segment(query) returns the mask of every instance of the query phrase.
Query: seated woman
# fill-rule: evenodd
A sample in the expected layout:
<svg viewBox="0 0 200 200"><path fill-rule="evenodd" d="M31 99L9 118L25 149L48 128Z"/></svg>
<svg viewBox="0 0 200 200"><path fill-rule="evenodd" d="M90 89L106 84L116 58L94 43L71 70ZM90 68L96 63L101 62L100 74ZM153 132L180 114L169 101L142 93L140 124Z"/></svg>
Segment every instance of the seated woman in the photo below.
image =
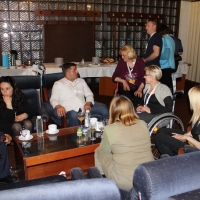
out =
<svg viewBox="0 0 200 200"><path fill-rule="evenodd" d="M157 135L156 133L155 143L158 149L161 154L167 154L171 156L177 155L178 153L179 148L181 148L188 144L192 146L194 146L198 149L200 149L200 141L199 137L200 133L200 105L199 101L200 97L200 85L199 85L190 89L188 93L190 102L190 106L193 111L193 114L190 122L192 123L192 127L191 131L187 132L187 133L183 131L174 129L165 129L163 128L158 130Z"/></svg>
<svg viewBox="0 0 200 200"><path fill-rule="evenodd" d="M97 166L101 173L106 175L106 177L114 180L120 188L126 190L130 190L133 186L133 177L134 171L138 165L145 162L152 161L153 157L151 150L150 137L149 132L145 123L141 119L140 121L138 117L134 110L133 104L127 97L123 96L117 96L119 97L114 97L112 101L111 101L109 113L110 113L109 120L109 125L105 127L102 140L100 146L96 149L95 154L95 166Z"/></svg>
<svg viewBox="0 0 200 200"><path fill-rule="evenodd" d="M159 80L162 76L162 73L161 68L155 65L151 65L151 66L145 68L146 73L144 77L146 83L145 87L143 91L143 99L140 105L136 108L139 118L147 123L152 119L159 114L165 113L168 112L172 112L172 108L173 104L172 95L170 89L165 85L160 83Z"/></svg>
<svg viewBox="0 0 200 200"><path fill-rule="evenodd" d="M119 95L123 95L127 97L133 102L134 106L137 106L138 102L142 96L142 90L144 87L144 72L145 64L142 58L137 58L137 57L136 53L132 46L128 45L126 45L121 48L119 52L122 56L122 59L119 61L115 70L112 77L112 80L119 83L118 90Z"/></svg>
<svg viewBox="0 0 200 200"><path fill-rule="evenodd" d="M11 135L19 135L22 128L21 126L25 127L32 132L32 123L30 119L32 118L30 107L30 106L24 95L21 91L17 85L16 81L11 77L10 76L6 76L4 77L0 77L0 130Z"/></svg>

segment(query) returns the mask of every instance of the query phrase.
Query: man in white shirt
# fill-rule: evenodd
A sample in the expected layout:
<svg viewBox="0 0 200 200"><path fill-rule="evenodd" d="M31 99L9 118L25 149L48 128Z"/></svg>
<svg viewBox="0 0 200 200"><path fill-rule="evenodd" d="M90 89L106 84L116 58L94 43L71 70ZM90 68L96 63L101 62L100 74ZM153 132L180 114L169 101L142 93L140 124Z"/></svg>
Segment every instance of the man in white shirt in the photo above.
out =
<svg viewBox="0 0 200 200"><path fill-rule="evenodd" d="M78 73L76 65L73 63L65 63L62 68L65 77L54 83L52 90L52 94L50 100L50 102L54 110L48 107L47 110L51 114L53 119L57 124L61 124L60 117L66 114L67 120L67 125L68 127L80 125L80 123L78 120L78 112L83 111L90 110L92 117L97 117L99 120L108 119L109 115L108 110L105 104L94 102L93 94L84 79L78 77Z"/></svg>

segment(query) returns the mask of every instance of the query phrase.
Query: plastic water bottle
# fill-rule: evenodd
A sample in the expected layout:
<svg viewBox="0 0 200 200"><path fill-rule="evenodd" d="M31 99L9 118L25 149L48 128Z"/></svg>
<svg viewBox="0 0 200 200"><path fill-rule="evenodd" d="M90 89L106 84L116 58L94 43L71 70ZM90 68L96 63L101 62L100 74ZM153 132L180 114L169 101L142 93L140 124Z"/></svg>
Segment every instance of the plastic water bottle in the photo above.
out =
<svg viewBox="0 0 200 200"><path fill-rule="evenodd" d="M5 52L2 52L2 67L8 68L9 66L9 59L8 54L5 50Z"/></svg>
<svg viewBox="0 0 200 200"><path fill-rule="evenodd" d="M89 127L90 119L90 110L86 110L85 117L85 127Z"/></svg>
<svg viewBox="0 0 200 200"><path fill-rule="evenodd" d="M37 116L36 123L37 136L39 137L43 137L44 136L43 127L43 121L41 117L42 116Z"/></svg>

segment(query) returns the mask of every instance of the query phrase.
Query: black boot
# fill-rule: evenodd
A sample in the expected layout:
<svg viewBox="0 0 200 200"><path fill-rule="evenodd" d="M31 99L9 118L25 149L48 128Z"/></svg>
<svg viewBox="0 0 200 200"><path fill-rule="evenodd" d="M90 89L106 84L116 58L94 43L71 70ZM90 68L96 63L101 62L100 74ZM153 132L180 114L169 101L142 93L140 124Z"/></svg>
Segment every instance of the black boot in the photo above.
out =
<svg viewBox="0 0 200 200"><path fill-rule="evenodd" d="M18 177L9 175L8 176L0 179L0 183L13 183L18 182L19 178L18 180Z"/></svg>

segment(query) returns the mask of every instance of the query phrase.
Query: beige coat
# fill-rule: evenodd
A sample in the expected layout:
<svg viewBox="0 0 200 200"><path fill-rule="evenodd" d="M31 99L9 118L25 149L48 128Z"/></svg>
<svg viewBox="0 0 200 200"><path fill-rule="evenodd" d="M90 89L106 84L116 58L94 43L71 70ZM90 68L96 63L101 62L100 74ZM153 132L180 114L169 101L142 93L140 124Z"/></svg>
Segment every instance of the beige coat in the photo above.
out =
<svg viewBox="0 0 200 200"><path fill-rule="evenodd" d="M154 160L151 150L150 135L146 125L144 121L139 120L137 124L130 126L125 126L120 123L122 122L117 122L107 126L105 128L102 141L100 145L95 152L95 164L99 169L106 177L114 180L121 189L130 190L133 186L133 175L136 167L142 163Z"/></svg>

